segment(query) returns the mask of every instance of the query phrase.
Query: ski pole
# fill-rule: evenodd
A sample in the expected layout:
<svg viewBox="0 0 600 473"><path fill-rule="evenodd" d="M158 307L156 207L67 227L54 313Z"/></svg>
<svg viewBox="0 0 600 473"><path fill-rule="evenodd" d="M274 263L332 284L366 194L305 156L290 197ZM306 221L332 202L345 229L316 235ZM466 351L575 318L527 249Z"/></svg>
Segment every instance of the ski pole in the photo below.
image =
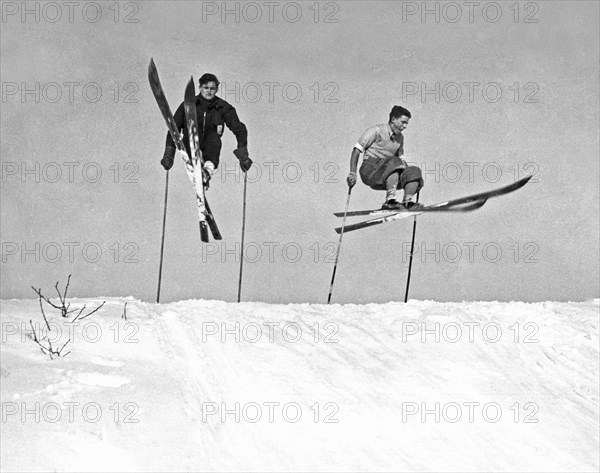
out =
<svg viewBox="0 0 600 473"><path fill-rule="evenodd" d="M169 172L167 169L166 174L166 181L165 188L164 207L163 217L162 232L161 245L160 254L160 263L159 268L158 283L157 298L156 302L159 303L160 296L161 282L162 274L163 258L165 237L165 233L167 210L168 187L169 181Z"/></svg>
<svg viewBox="0 0 600 473"><path fill-rule="evenodd" d="M414 217L413 225L412 238L410 254L409 261L408 275L407 279L405 295L405 299L404 302L406 303L408 299L409 290L409 286L410 282L412 266L414 246L416 229L417 221L417 216ZM417 204L419 200L419 192L417 192L417 196L416 200Z"/></svg>
<svg viewBox="0 0 600 473"><path fill-rule="evenodd" d="M328 305L331 300L335 277L339 258L346 220L351 194L352 187L349 187L342 224L340 234L336 255L332 276L330 284L329 292L327 302Z"/></svg>
<svg viewBox="0 0 600 473"><path fill-rule="evenodd" d="M241 297L242 277L243 271L244 249L245 230L246 212L246 206L247 184L247 172L245 170L244 175L243 205L242 231L241 242L241 250L240 267L238 287L238 293L237 302L241 302Z"/></svg>

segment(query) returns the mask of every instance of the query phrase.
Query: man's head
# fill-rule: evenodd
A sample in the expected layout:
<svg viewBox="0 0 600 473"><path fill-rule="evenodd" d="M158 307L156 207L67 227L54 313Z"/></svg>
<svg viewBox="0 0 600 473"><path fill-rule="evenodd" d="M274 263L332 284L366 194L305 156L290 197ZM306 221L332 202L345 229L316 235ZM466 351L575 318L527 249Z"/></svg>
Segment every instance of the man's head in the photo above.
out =
<svg viewBox="0 0 600 473"><path fill-rule="evenodd" d="M206 73L201 76L199 80L200 92L201 96L206 100L213 100L218 90L220 82L214 74Z"/></svg>
<svg viewBox="0 0 600 473"><path fill-rule="evenodd" d="M389 116L389 123L391 128L394 133L401 133L408 125L411 115L410 111L403 107L396 104L392 109Z"/></svg>

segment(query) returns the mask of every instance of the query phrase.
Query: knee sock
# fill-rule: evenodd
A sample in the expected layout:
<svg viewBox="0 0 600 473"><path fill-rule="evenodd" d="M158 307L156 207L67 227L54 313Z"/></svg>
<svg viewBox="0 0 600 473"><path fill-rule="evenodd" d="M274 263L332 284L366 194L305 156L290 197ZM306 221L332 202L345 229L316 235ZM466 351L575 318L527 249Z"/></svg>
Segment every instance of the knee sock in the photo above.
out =
<svg viewBox="0 0 600 473"><path fill-rule="evenodd" d="M406 184L404 188L404 196L403 200L404 202L411 201L415 202L415 195L418 191L419 183L415 181Z"/></svg>
<svg viewBox="0 0 600 473"><path fill-rule="evenodd" d="M395 172L390 174L386 180L386 201L388 201L395 198L397 186L399 182L399 173Z"/></svg>

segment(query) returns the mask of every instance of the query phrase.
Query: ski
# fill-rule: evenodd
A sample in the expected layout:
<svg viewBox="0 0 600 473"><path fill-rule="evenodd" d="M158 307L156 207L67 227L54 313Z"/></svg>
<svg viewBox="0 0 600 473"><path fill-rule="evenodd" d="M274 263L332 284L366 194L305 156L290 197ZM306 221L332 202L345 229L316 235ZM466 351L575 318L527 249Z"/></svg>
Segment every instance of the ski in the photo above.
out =
<svg viewBox="0 0 600 473"><path fill-rule="evenodd" d="M196 178L194 166L186 152L182 137L178 129L160 81L157 69L152 58L148 68L148 76L151 88L160 110L167 124L168 130L178 150L182 152L181 155L183 159L188 177L195 190L199 216L199 222L203 221L207 222L214 239L221 241L222 237L204 194L204 187L200 185L202 192L199 193L196 184ZM202 223L200 223L201 235L202 237ZM206 242L208 237L205 232ZM207 227L205 222L204 227Z"/></svg>
<svg viewBox="0 0 600 473"><path fill-rule="evenodd" d="M408 210L403 210L397 211L378 217L358 223L347 225L344 228L344 233L372 226L391 221L409 218L415 216L425 213L432 212L467 212L475 210L482 207L486 203L487 199L482 199L459 206L447 208L432 208L431 206L422 208L414 211ZM336 227L335 230L339 235L343 227Z"/></svg>
<svg viewBox="0 0 600 473"><path fill-rule="evenodd" d="M443 212L465 212L465 204L456 204L449 206L429 206L423 207L417 210L405 209L391 210L383 209L379 209L360 211L352 211L347 213L347 217L363 216L376 217L384 217L400 213L406 213L414 215L416 213ZM344 212L337 212L333 214L337 217L344 217ZM466 206L467 210L471 207ZM487 199L480 199L485 201Z"/></svg>
<svg viewBox="0 0 600 473"><path fill-rule="evenodd" d="M148 77L152 92L155 98L162 115L166 122L170 134L178 150L185 152L184 144L176 124L165 94L161 84L156 66L152 58L148 68Z"/></svg>
<svg viewBox="0 0 600 473"><path fill-rule="evenodd" d="M207 219L208 225L215 240L222 240L222 236L213 215L208 202L205 197L205 202L207 213Z"/></svg>
<svg viewBox="0 0 600 473"><path fill-rule="evenodd" d="M448 208L480 200L500 196L514 191L524 186L530 180L532 176L528 176L509 185L489 191L447 201L427 206L419 211L425 212L438 211L448 211ZM345 215L349 217L358 216L383 216L397 213L397 211L380 209L372 209L374 210L354 211L349 212ZM345 212L337 212L333 214L337 217L343 217ZM461 211L459 208L457 211Z"/></svg>
<svg viewBox="0 0 600 473"><path fill-rule="evenodd" d="M204 180L203 177L203 162L199 142L197 114L196 113L196 97L193 79L193 76L186 86L184 98L184 107L188 134L190 145L192 168L193 166L194 184L196 190L199 215L199 221L201 240L204 242L209 242L207 220L208 211L206 206Z"/></svg>

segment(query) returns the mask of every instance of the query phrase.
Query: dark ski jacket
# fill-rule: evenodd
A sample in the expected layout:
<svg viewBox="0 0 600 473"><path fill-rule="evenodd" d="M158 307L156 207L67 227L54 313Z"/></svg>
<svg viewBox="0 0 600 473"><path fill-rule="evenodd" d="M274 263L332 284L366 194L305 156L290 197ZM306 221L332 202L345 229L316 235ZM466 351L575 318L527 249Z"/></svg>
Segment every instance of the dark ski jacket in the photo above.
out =
<svg viewBox="0 0 600 473"><path fill-rule="evenodd" d="M199 94L196 98L196 107L200 148L203 154L203 161L212 161L218 168L221 148L221 139L225 124L236 136L238 148L247 147L247 127L239 120L235 108L226 101L217 96L211 101L206 101ZM183 141L189 156L191 156L187 127L185 121L185 114L184 105L182 102L173 116L178 129L183 131L184 136ZM164 157L174 158L176 148L171 136L167 133Z"/></svg>

